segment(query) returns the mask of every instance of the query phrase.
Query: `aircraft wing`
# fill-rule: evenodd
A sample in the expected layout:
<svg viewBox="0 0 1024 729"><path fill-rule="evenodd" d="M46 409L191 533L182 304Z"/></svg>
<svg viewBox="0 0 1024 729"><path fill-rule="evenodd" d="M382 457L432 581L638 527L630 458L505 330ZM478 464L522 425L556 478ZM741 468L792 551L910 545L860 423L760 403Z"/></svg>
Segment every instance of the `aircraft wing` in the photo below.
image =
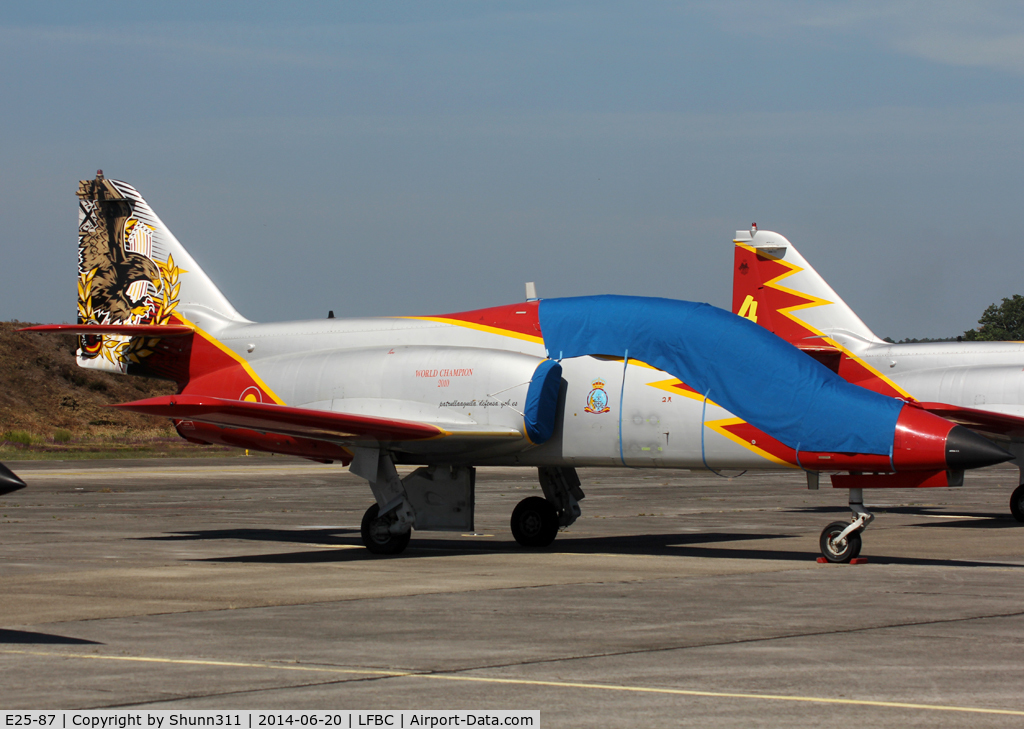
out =
<svg viewBox="0 0 1024 729"><path fill-rule="evenodd" d="M293 407L267 403L232 400L202 395L174 395L147 399L114 405L119 408L150 415L207 423L228 428L239 428L298 437L322 439L338 442L383 441L418 441L455 436L514 438L523 434L511 428L481 430L460 426L442 425L424 422Z"/></svg>
<svg viewBox="0 0 1024 729"><path fill-rule="evenodd" d="M1009 436L1017 438L1024 436L1024 417L986 410L954 406L949 404L932 402L918 402L917 405L934 414L973 430L989 433Z"/></svg>

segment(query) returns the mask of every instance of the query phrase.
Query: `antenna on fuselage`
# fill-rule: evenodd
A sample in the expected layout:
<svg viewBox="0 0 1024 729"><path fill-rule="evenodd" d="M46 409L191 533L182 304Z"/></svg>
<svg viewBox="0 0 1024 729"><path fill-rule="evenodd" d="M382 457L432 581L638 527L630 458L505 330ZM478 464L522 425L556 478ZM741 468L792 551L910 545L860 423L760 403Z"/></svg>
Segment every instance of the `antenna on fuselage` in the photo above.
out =
<svg viewBox="0 0 1024 729"><path fill-rule="evenodd" d="M535 301L538 299L535 282L526 282L525 286L526 296L526 301Z"/></svg>

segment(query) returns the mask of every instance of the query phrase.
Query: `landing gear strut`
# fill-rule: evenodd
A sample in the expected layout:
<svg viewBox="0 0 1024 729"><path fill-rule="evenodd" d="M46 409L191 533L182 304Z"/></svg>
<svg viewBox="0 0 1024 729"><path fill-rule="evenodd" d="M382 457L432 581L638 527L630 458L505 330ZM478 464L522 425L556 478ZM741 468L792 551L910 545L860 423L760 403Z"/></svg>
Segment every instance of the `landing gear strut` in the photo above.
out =
<svg viewBox="0 0 1024 729"><path fill-rule="evenodd" d="M847 563L859 556L862 546L861 533L875 517L863 508L863 488L850 488L849 504L853 514L852 523L834 522L825 527L819 539L820 550L825 559L833 563Z"/></svg>
<svg viewBox="0 0 1024 729"><path fill-rule="evenodd" d="M379 505L375 503L366 510L361 522L361 534L362 540L367 549L375 554L388 555L398 554L405 550L411 538L411 530L399 531L393 531L398 524L398 520L393 511L383 516L379 516Z"/></svg>

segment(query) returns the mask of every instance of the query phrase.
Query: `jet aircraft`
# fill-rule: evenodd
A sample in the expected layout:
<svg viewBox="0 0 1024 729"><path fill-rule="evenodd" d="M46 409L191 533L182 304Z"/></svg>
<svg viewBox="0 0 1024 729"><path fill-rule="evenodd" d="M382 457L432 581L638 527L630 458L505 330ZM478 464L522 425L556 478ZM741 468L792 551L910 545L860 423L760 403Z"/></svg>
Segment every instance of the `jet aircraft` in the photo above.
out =
<svg viewBox="0 0 1024 729"><path fill-rule="evenodd" d="M750 231L736 231L732 311L785 339L848 381L884 395L904 400L986 436L1014 455L1013 463L1021 469L1019 484L1010 497L1010 510L1016 521L1024 520L1024 342L977 342L889 343L877 337L782 234L758 229L754 225Z"/></svg>
<svg viewBox="0 0 1024 729"><path fill-rule="evenodd" d="M437 316L402 316L254 323L239 314L133 187L100 174L79 184L78 324L30 326L29 331L63 331L80 335L79 366L115 372L167 378L178 383L178 394L120 404L124 409L172 419L180 436L197 443L214 443L341 462L367 481L374 498L360 524L363 543L374 553L397 554L407 546L412 529L473 531L476 466L536 466L544 497L525 498L511 513L511 531L520 545L543 548L579 517L583 491L575 469L582 466L708 469L802 469L815 489L821 472L851 472L832 476L833 482L850 488L852 519L827 525L819 541L826 560L847 562L860 552L862 531L872 517L861 506L864 485L933 486L960 482L964 470L1007 460L1012 456L982 437L916 406L853 385L754 323L706 304L655 298L600 296L536 300ZM402 479L396 465L419 466Z"/></svg>

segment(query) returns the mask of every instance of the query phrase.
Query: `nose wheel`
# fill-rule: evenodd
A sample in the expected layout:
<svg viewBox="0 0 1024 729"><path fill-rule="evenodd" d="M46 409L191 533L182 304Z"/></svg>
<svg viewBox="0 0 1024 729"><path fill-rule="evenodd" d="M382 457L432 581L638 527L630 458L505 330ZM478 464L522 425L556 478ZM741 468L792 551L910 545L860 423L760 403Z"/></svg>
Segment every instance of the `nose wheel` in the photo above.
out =
<svg viewBox="0 0 1024 729"><path fill-rule="evenodd" d="M847 563L859 556L862 546L860 531L854 531L842 536L850 523L836 521L825 527L820 536L819 541L820 550L825 559L832 563Z"/></svg>
<svg viewBox="0 0 1024 729"><path fill-rule="evenodd" d="M852 522L831 522L822 532L819 539L819 545L822 556L830 563L848 563L859 556L862 546L861 534L875 517L863 507L863 489L853 487L850 491L849 504L853 515Z"/></svg>

